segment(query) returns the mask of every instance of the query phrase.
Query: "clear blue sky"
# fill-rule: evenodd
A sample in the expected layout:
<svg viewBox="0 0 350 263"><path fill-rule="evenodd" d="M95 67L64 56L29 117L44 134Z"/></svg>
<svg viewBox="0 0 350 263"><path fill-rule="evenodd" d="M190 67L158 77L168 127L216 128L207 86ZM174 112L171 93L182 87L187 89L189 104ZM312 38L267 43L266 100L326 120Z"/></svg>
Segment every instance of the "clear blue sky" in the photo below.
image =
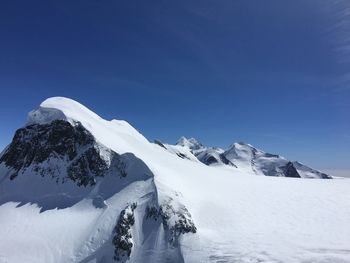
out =
<svg viewBox="0 0 350 263"><path fill-rule="evenodd" d="M65 96L78 100L105 118L125 119L151 140L156 138L173 144L181 135L196 137L205 144L225 147L235 141L244 141L270 152L277 153L321 169L350 169L350 81L348 37L350 30L350 21L344 11L350 11L348 1L314 0L253 0L179 0L175 1L155 0L128 0L32 1L4 0L0 4L0 147L4 148L10 141L16 129L25 124L27 111L37 107L46 97Z"/></svg>

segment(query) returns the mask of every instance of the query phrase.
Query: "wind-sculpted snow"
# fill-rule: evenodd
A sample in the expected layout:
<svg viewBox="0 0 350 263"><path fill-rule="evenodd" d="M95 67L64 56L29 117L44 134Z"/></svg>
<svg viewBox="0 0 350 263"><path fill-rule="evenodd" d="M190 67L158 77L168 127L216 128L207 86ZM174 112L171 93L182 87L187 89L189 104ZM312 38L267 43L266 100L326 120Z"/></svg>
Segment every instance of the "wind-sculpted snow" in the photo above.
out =
<svg viewBox="0 0 350 263"><path fill-rule="evenodd" d="M70 263L163 262L179 263L216 262L292 262L339 263L350 262L350 209L350 180L344 179L324 180L304 180L294 178L328 178L323 174L296 162L292 162L278 155L269 154L243 143L233 145L226 150L204 146L196 140L182 138L177 146L159 142L151 143L127 122L117 120L107 121L75 101L60 97L45 100L37 110L30 112L27 125L16 133L14 141L0 154L0 262Z"/></svg>

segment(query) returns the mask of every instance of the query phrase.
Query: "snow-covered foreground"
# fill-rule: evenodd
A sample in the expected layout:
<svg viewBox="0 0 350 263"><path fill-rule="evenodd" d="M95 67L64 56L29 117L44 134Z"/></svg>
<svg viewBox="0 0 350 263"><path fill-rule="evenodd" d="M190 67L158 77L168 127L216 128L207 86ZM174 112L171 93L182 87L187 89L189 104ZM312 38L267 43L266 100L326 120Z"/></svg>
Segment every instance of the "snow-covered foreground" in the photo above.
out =
<svg viewBox="0 0 350 263"><path fill-rule="evenodd" d="M254 176L242 170L225 167L213 167L194 160L182 159L156 144L150 143L128 123L116 120L106 121L76 102L63 98L52 98L45 101L37 111L31 112L28 123L44 125L58 119L68 121L74 125L77 120L93 135L99 145L117 153L130 163L126 169L128 175L124 178L108 175L97 179L97 184L79 187L72 181L57 184L52 178L43 177L30 168L13 179L9 180L10 170L2 163L0 168L0 262L113 262L114 248L112 243L115 227L123 209L136 202L137 206L133 213L135 221L130 230L133 245L130 256L120 260L130 262L350 262L350 179L325 180ZM169 230L183 219L182 214L195 225L196 231L186 231L169 242ZM149 219L146 208L153 205L157 207L164 205L174 212L167 221ZM107 160L108 151L102 152Z"/></svg>

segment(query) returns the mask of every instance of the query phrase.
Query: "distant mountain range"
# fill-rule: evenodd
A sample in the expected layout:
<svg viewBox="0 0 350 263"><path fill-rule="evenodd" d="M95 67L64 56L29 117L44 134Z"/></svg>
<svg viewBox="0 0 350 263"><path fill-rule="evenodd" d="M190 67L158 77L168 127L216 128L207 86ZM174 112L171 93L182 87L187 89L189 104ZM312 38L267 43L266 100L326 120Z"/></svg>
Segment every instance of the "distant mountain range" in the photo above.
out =
<svg viewBox="0 0 350 263"><path fill-rule="evenodd" d="M176 145L164 145L157 140L154 142L162 146L171 152L176 153L179 157L194 160L193 156L201 162L207 165L216 167L225 166L231 167L252 174L270 176L277 176L301 178L308 178L331 179L331 176L311 168L297 161L291 161L279 155L267 153L248 144L241 142L232 144L229 148L225 150L218 147L208 147L203 145L194 138L189 139L182 137L177 141Z"/></svg>

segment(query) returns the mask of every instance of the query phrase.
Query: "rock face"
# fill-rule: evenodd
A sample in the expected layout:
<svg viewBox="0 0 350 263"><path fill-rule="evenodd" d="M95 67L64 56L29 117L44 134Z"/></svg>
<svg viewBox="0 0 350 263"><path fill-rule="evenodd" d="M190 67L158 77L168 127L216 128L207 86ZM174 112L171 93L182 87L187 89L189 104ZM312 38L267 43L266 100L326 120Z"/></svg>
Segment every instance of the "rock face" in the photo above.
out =
<svg viewBox="0 0 350 263"><path fill-rule="evenodd" d="M207 149L202 152L198 153L196 153L196 158L197 156L198 160L205 164L211 166L209 165L218 164L222 164L232 166L237 168L237 166L232 162L227 159L224 154L214 149L210 148L211 149Z"/></svg>
<svg viewBox="0 0 350 263"><path fill-rule="evenodd" d="M197 229L192 221L191 216L187 209L183 207L179 210L175 210L174 207L169 204L161 206L161 215L165 229L169 232L169 240L170 244L174 245L178 245L178 240L181 235L188 233L196 233Z"/></svg>
<svg viewBox="0 0 350 263"><path fill-rule="evenodd" d="M108 170L112 166L120 171L121 176L125 176L124 165L117 153L109 150L107 159L101 157L101 151L104 151L103 147L99 146L90 132L88 131L78 122L73 125L66 121L62 120L56 120L47 124L33 124L17 130L11 143L0 159L0 163L4 163L11 170L10 179L12 180L27 169L31 169L43 176L50 176L56 179L57 183L70 179L74 181L80 186L94 185L96 182L95 177L104 175ZM66 175L62 177L62 173Z"/></svg>
<svg viewBox="0 0 350 263"><path fill-rule="evenodd" d="M61 120L57 120L49 124L41 125L35 124L27 126L16 131L15 135L12 142L3 155L0 160L1 164L3 162L9 167L13 168L14 172L11 176L12 179L16 177L19 171L28 167L32 164L36 164L41 163L48 159L55 156L60 157L67 156L69 161L72 161L77 155L78 147L88 145L93 142L93 138L89 132L84 129L79 122L74 128L70 123Z"/></svg>
<svg viewBox="0 0 350 263"><path fill-rule="evenodd" d="M299 178L301 177L298 172L294 166L292 162L289 162L283 167L282 168L283 171L285 176L288 177Z"/></svg>
<svg viewBox="0 0 350 263"><path fill-rule="evenodd" d="M177 246L180 235L188 233L196 233L197 229L193 221L189 212L185 206L181 205L176 208L172 203L173 200L171 198L166 202L164 203L158 208L154 206L147 206L145 215L146 219L151 219L156 220L161 219L163 224L164 229L167 234L168 238L168 242L173 246Z"/></svg>
<svg viewBox="0 0 350 263"><path fill-rule="evenodd" d="M155 139L154 142L154 143L165 149L167 149L165 145L159 140Z"/></svg>
<svg viewBox="0 0 350 263"><path fill-rule="evenodd" d="M135 224L134 211L138 204L134 203L125 208L120 214L119 219L116 225L114 230L115 234L112 242L115 248L114 255L114 260L120 261L125 260L130 257L133 245L131 230L132 226Z"/></svg>
<svg viewBox="0 0 350 263"><path fill-rule="evenodd" d="M168 243L170 248L174 249L179 247L179 236L189 233L196 233L197 229L193 221L189 212L183 204L173 202L175 201L171 198L167 198L169 199L161 205L147 205L144 212L144 213L135 212L136 209L145 209L143 207L138 208L136 203L130 204L123 210L121 212L113 233L112 243L114 247L114 253L113 260L124 262L130 258L134 246L133 233L133 228L137 215L144 214L144 220L149 220L160 221L164 230L166 242Z"/></svg>

